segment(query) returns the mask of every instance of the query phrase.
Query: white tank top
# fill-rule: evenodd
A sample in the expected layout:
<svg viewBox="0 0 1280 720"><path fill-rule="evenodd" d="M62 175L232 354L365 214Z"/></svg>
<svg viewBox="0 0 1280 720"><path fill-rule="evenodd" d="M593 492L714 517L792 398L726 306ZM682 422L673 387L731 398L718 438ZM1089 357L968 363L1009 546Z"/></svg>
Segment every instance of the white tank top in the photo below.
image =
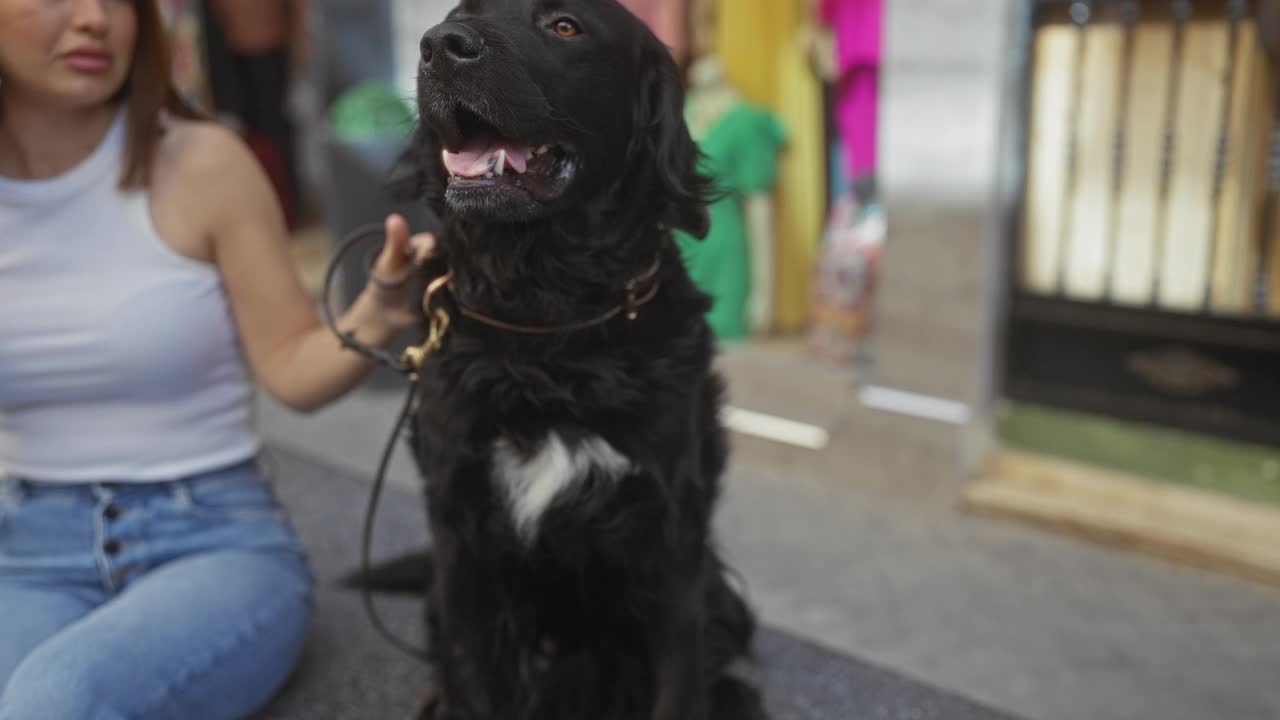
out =
<svg viewBox="0 0 1280 720"><path fill-rule="evenodd" d="M90 157L68 172L50 179L31 181L0 178L0 474L54 482L144 482L179 478L249 459L261 446L252 423L252 391L219 273L211 264L180 256L157 235L151 217L147 192L118 189L126 144L123 112Z"/></svg>

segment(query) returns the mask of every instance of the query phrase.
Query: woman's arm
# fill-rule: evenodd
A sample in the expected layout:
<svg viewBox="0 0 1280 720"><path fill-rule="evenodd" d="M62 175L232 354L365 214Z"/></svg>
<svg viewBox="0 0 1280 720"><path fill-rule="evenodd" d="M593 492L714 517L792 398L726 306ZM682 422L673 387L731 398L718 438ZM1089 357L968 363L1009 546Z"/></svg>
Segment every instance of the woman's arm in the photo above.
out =
<svg viewBox="0 0 1280 720"><path fill-rule="evenodd" d="M304 289L288 249L284 219L272 187L253 156L237 137L218 128L200 128L185 142L182 181L190 185L183 191L198 193L204 206L214 261L222 277L245 354L260 384L280 402L300 412L313 412L338 399L360 382L374 366L366 358L343 348L320 319L316 307ZM407 291L384 291L371 283L338 322L340 330L353 332L361 342L384 347L415 321ZM434 249L434 238L424 234L411 239L405 219L394 216L387 219L388 240L374 266L374 275L391 284L403 278Z"/></svg>

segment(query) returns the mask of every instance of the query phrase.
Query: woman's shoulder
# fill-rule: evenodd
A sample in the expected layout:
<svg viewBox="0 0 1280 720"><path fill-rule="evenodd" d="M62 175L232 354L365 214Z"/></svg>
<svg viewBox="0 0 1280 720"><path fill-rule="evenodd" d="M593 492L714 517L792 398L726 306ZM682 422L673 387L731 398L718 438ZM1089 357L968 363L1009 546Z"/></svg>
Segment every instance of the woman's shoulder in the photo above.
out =
<svg viewBox="0 0 1280 720"><path fill-rule="evenodd" d="M202 259L217 257L215 244L228 235L227 228L236 222L270 222L273 211L270 205L271 188L260 165L246 144L233 132L213 122L169 118L165 120L164 131L154 162L150 192L153 217L160 234L186 254Z"/></svg>
<svg viewBox="0 0 1280 720"><path fill-rule="evenodd" d="M160 142L156 158L155 175L157 181L167 184L175 180L180 184L193 183L202 192L214 191L215 187L205 186L204 182L224 187L258 170L251 152L241 138L230 130L212 121L197 120L169 117L164 120L164 133Z"/></svg>

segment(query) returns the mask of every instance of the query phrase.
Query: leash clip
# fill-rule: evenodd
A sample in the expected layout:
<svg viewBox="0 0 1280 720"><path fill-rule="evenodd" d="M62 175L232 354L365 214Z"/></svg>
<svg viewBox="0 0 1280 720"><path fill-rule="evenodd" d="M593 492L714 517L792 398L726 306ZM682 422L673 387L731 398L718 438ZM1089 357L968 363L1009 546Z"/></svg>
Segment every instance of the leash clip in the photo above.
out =
<svg viewBox="0 0 1280 720"><path fill-rule="evenodd" d="M450 317L444 309L437 309L431 317L427 339L419 345L408 348L403 352L400 361L402 366L407 370L416 375L430 356L441 348L450 323Z"/></svg>
<svg viewBox="0 0 1280 720"><path fill-rule="evenodd" d="M428 358L442 347L451 319L448 313L443 309L431 310L433 297L450 283L451 275L447 273L445 275L435 278L428 286L423 294L422 307L425 313L429 317L428 336L424 342L419 345L406 349L401 356L400 361L402 368L414 375L418 373Z"/></svg>
<svg viewBox="0 0 1280 720"><path fill-rule="evenodd" d="M624 305L625 315L628 321L633 321L638 318L639 306L637 292L638 282L633 279L627 283L626 290L626 300Z"/></svg>

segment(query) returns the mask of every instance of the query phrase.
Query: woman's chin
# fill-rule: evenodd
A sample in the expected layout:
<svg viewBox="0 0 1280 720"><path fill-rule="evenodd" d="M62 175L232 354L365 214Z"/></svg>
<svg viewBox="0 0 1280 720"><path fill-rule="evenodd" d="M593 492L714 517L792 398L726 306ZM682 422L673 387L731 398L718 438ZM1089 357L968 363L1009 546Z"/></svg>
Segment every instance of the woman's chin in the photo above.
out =
<svg viewBox="0 0 1280 720"><path fill-rule="evenodd" d="M107 105L118 96L124 84L122 79L83 77L69 79L59 83L49 93L49 101L58 107L70 110L88 110Z"/></svg>

